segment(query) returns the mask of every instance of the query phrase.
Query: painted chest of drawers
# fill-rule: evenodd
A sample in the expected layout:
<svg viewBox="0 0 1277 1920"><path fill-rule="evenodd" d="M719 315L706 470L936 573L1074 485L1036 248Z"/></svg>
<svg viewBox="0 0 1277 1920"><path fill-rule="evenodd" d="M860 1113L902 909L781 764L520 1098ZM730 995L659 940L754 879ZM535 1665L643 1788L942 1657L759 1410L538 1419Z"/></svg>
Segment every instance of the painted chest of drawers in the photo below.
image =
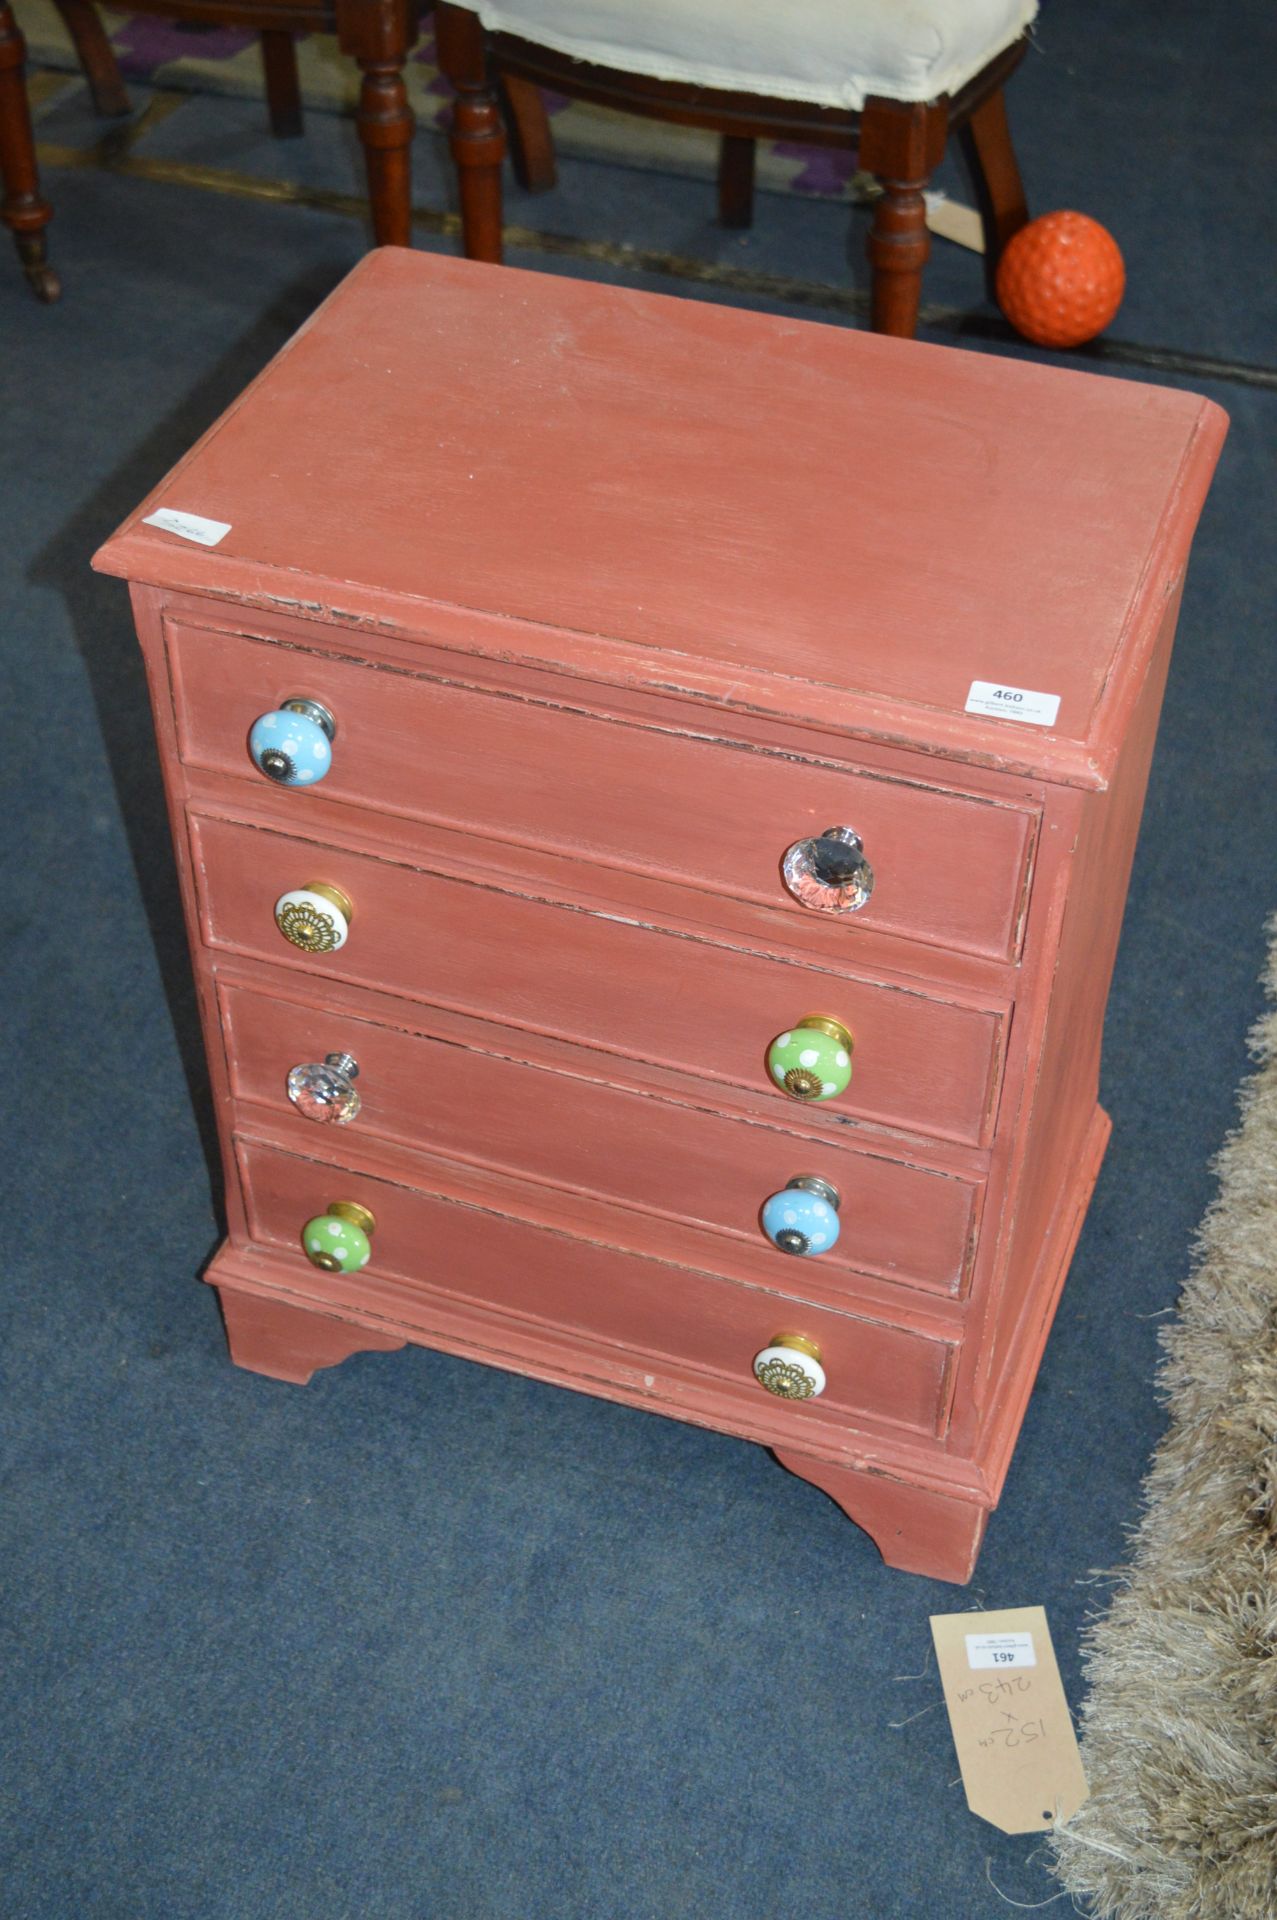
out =
<svg viewBox="0 0 1277 1920"><path fill-rule="evenodd" d="M1108 1134L1097 1093L1102 1022L1190 539L1224 432L1218 409L1182 393L393 249L363 263L97 557L130 583L150 681L226 1162L228 1232L210 1267L236 1362L294 1382L354 1351L421 1343L759 1441L838 1502L895 1566L964 1581L996 1501Z"/></svg>

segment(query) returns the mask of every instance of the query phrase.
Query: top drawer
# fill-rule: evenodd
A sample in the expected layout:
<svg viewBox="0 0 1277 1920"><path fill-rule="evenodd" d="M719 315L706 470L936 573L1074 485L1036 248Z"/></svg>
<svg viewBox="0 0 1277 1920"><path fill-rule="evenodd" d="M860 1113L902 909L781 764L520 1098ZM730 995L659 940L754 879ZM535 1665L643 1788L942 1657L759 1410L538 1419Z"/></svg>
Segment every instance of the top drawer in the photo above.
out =
<svg viewBox="0 0 1277 1920"><path fill-rule="evenodd" d="M338 729L322 792L329 798L570 857L589 865L670 879L696 890L702 914L723 897L809 919L781 884L780 862L791 843L838 824L858 831L876 878L871 900L846 922L1000 960L1016 956L1036 815L1032 810L817 760L608 718L295 646L185 626L169 619L166 628L181 754L188 764L267 785L248 755L247 736L254 719L291 697L312 697L332 712ZM309 789L276 788L304 830Z"/></svg>

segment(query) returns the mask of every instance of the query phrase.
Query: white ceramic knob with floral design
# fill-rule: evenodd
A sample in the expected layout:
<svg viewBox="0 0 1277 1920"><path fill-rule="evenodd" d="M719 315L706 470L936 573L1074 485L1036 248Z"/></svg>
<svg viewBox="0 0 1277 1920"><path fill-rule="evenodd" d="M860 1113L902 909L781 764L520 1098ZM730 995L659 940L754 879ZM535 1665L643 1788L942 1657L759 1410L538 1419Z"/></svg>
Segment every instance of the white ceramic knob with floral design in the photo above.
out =
<svg viewBox="0 0 1277 1920"><path fill-rule="evenodd" d="M337 950L346 943L353 914L353 904L341 890L327 883L316 882L287 891L275 902L274 915L279 930L289 942L305 952L320 953Z"/></svg>
<svg viewBox="0 0 1277 1920"><path fill-rule="evenodd" d="M755 1377L766 1390L778 1397L794 1400L814 1398L824 1392L827 1383L819 1346L805 1336L794 1334L778 1334L755 1358L753 1365Z"/></svg>

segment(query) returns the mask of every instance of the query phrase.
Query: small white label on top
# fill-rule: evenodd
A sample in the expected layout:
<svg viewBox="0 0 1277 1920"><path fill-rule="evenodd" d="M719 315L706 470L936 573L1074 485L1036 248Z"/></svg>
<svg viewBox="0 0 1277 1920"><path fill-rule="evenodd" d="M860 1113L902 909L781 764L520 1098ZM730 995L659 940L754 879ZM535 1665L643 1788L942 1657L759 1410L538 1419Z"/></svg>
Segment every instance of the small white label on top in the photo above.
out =
<svg viewBox="0 0 1277 1920"><path fill-rule="evenodd" d="M1013 1632L998 1634L965 1634L968 1666L973 1669L1025 1667L1033 1667L1037 1665L1031 1633L1026 1632Z"/></svg>
<svg viewBox="0 0 1277 1920"><path fill-rule="evenodd" d="M231 529L231 524L169 508L161 508L146 517L144 523L155 526L179 537L207 547L217 546Z"/></svg>
<svg viewBox="0 0 1277 1920"><path fill-rule="evenodd" d="M966 712L1021 721L1049 727L1056 721L1061 696L982 681L973 681L965 705Z"/></svg>

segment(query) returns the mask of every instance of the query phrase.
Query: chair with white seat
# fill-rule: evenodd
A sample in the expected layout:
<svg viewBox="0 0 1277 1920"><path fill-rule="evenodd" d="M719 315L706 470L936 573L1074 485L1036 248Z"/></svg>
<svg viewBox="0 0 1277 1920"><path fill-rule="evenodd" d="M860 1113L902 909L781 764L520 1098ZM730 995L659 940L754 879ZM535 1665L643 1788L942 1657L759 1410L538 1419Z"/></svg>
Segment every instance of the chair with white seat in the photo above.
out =
<svg viewBox="0 0 1277 1920"><path fill-rule="evenodd" d="M1028 217L1006 118L1002 87L1023 57L1036 0L734 0L437 0L438 58L457 94L451 138L459 175L465 252L474 259L501 259L503 126L497 90L501 82L545 87L584 101L715 132L720 136L719 206L725 225L747 225L751 209L756 139L851 147L880 185L867 246L872 272L872 327L908 338L916 329L923 268L929 251L924 192L952 132L961 133L974 174L984 227L987 272L991 279L1001 247ZM536 185L553 182L552 156L529 168Z"/></svg>

